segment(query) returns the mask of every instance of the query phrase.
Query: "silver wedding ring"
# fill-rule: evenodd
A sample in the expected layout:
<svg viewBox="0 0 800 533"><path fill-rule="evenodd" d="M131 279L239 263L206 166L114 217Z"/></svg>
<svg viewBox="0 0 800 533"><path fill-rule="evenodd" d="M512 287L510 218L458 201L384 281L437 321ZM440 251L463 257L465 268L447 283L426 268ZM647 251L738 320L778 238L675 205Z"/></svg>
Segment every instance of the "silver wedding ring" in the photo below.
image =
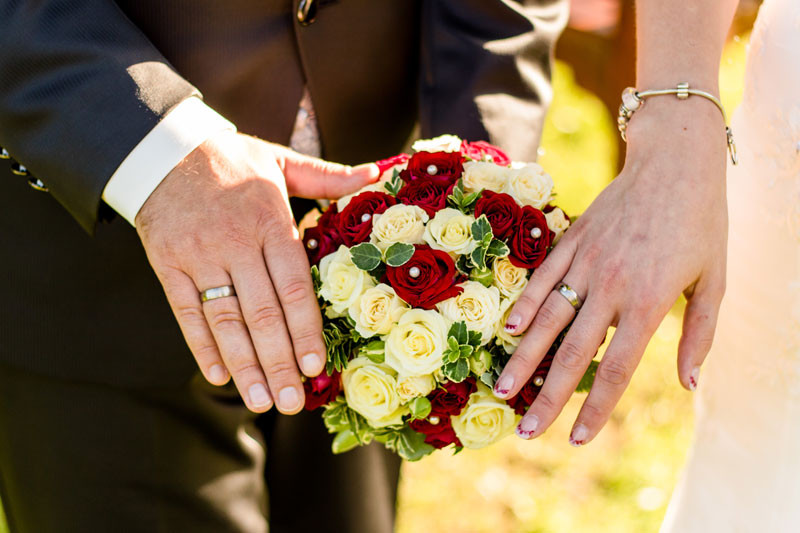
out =
<svg viewBox="0 0 800 533"><path fill-rule="evenodd" d="M235 296L236 294L234 287L230 285L223 286L212 288L205 290L200 293L201 301L204 303L213 300L226 297Z"/></svg>
<svg viewBox="0 0 800 533"><path fill-rule="evenodd" d="M568 285L562 281L557 285L555 290L565 298L573 307L577 311L581 308L582 302L576 291Z"/></svg>

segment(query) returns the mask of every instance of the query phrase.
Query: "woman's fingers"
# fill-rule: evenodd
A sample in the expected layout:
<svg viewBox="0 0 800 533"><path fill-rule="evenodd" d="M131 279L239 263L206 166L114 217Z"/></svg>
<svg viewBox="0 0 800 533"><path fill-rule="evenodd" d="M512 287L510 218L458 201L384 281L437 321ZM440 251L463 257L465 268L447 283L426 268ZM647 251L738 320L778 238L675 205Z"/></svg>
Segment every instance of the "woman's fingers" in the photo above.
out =
<svg viewBox="0 0 800 533"><path fill-rule="evenodd" d="M603 427L625 390L655 328L647 328L647 322L641 321L639 317L629 315L622 319L598 368L593 386L578 415L570 436L570 443L574 446L580 446L592 440Z"/></svg>
<svg viewBox="0 0 800 533"><path fill-rule="evenodd" d="M552 365L540 392L518 426L517 433L522 438L529 439L540 435L551 425L573 393L605 337L613 314L603 299L589 299L581 310L555 354ZM560 298L565 299L558 293L553 293Z"/></svg>
<svg viewBox="0 0 800 533"><path fill-rule="evenodd" d="M697 386L701 367L712 346L721 301L724 294L724 275L721 280L716 280L712 284L705 279L701 279L688 301L684 314L682 334L678 349L678 369L679 379L684 387L693 391Z"/></svg>
<svg viewBox="0 0 800 533"><path fill-rule="evenodd" d="M576 248L572 240L568 239L565 235L542 264L533 272L524 292L517 301L507 319L505 329L509 334L518 335L525 332L548 296L569 270L575 254Z"/></svg>

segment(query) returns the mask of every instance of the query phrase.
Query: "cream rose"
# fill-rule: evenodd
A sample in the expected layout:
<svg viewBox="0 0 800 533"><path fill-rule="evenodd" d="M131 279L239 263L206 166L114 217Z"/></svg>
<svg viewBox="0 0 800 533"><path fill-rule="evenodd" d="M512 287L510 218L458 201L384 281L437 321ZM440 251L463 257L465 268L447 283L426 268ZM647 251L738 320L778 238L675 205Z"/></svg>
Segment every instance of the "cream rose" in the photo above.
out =
<svg viewBox="0 0 800 533"><path fill-rule="evenodd" d="M400 375L397 379L397 392L403 402L405 403L415 398L426 396L436 387L436 382L432 374L420 376L410 376L404 377Z"/></svg>
<svg viewBox="0 0 800 533"><path fill-rule="evenodd" d="M399 204L390 207L383 213L374 215L372 219L373 227L371 236L378 246L383 249L394 243L401 242L412 244L422 244L425 225L429 218L426 212L418 206Z"/></svg>
<svg viewBox="0 0 800 533"><path fill-rule="evenodd" d="M553 241L554 245L558 241L566 230L570 225L570 221L565 214L560 208L554 208L553 210L545 214L546 221L549 229L553 231L555 234Z"/></svg>
<svg viewBox="0 0 800 533"><path fill-rule="evenodd" d="M508 333L505 328L505 325L514 303L516 299L505 299L501 301L500 308L500 318L496 325L495 330L496 344L502 346L507 354L512 354L521 342L521 336L514 336Z"/></svg>
<svg viewBox="0 0 800 533"><path fill-rule="evenodd" d="M500 193L503 192L514 171L507 167L502 167L490 162L468 162L463 164L464 170L463 181L464 187L467 192L477 192L484 189Z"/></svg>
<svg viewBox="0 0 800 533"><path fill-rule="evenodd" d="M467 404L459 414L452 417L452 425L457 436L466 448L477 449L483 448L512 434L517 423L517 418L513 409L502 400L495 397L487 386L479 382L477 391L471 395Z"/></svg>
<svg viewBox="0 0 800 533"><path fill-rule="evenodd" d="M501 296L508 298L511 297L518 297L523 291L527 285L528 281L527 275L528 273L527 269L514 266L507 258L498 258L494 260L492 267L493 279L492 283L499 291Z"/></svg>
<svg viewBox="0 0 800 533"><path fill-rule="evenodd" d="M552 198L552 192L554 185L552 178L536 163L528 163L523 167L513 170L509 179L503 191L513 197L522 206L528 205L540 209L546 206Z"/></svg>
<svg viewBox="0 0 800 533"><path fill-rule="evenodd" d="M332 305L328 309L328 315L332 317L337 316L343 316L366 289L374 286L374 282L369 274L354 265L351 259L349 249L342 245L337 251L322 258L319 266L321 282L320 295Z"/></svg>
<svg viewBox="0 0 800 533"><path fill-rule="evenodd" d="M464 321L468 329L477 332L482 334L481 344L485 345L491 340L499 317L500 298L498 289L494 287L486 287L477 281L467 281L459 285L464 288L462 293L439 303L437 307L445 318L452 322Z"/></svg>
<svg viewBox="0 0 800 533"><path fill-rule="evenodd" d="M397 376L393 369L383 364L377 364L365 357L358 357L351 360L342 374L342 381L347 404L354 410L366 418L372 427L383 427L402 423L402 416L408 412L406 407L402 406L401 399L397 391Z"/></svg>
<svg viewBox="0 0 800 533"><path fill-rule="evenodd" d="M410 309L403 314L398 323L391 331L385 339L385 362L399 373L405 376L417 376L431 374L441 367L443 354L446 344L449 325L436 310Z"/></svg>
<svg viewBox="0 0 800 533"><path fill-rule="evenodd" d="M355 323L355 329L362 337L367 338L376 335L384 335L389 333L392 327L408 309L408 305L397 296L393 288L388 285L382 283L367 289L353 303L349 309L349 314Z"/></svg>
<svg viewBox="0 0 800 533"><path fill-rule="evenodd" d="M464 214L459 210L451 208L446 208L437 212L433 219L426 224L423 240L433 248L453 254L468 254L474 249L476 242L472 239L471 226L475 220L473 216Z"/></svg>
<svg viewBox="0 0 800 533"><path fill-rule="evenodd" d="M461 147L462 140L458 137L450 134L446 134L430 139L424 139L415 141L412 145L412 149L416 152L459 152Z"/></svg>

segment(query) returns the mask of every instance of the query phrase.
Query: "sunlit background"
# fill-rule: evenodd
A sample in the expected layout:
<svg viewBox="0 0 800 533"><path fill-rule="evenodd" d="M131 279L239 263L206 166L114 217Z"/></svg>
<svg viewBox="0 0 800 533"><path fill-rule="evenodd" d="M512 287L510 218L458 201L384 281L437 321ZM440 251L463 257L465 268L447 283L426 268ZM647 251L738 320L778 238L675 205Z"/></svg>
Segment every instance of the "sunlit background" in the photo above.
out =
<svg viewBox="0 0 800 533"><path fill-rule="evenodd" d="M419 462L405 465L400 489L398 533L442 532L459 533L651 532L658 529L689 444L693 425L691 395L678 385L676 369L676 350L683 302L678 302L656 333L631 384L604 431L589 445L578 450L567 445L570 427L585 396L574 397L553 427L542 437L530 443L513 437L482 451L464 451L456 457L442 451ZM572 215L581 213L617 172L619 145L611 110L619 91L610 88L596 62L603 60L598 54L581 55L583 49L601 50L593 42L606 43L607 61L614 61L619 48L602 28L592 27L592 22L614 22L614 12L574 12L568 41L559 55L571 62L559 61L554 72L554 99L546 124L539 162L555 177L559 205ZM751 8L741 16L723 56L721 80L722 100L730 111L739 103L748 30L756 2L746 2ZM580 75L583 84L594 85L599 97L577 84L574 68L593 69L592 76ZM0 533L7 532L0 505ZM633 83L630 79L612 80L624 84Z"/></svg>

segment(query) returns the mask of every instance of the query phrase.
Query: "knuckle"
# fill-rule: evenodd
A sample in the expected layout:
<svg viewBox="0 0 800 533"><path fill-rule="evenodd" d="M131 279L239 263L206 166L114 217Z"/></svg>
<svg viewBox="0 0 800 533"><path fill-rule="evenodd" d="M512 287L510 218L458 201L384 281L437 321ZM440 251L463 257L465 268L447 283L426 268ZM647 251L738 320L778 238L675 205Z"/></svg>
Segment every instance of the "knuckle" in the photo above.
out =
<svg viewBox="0 0 800 533"><path fill-rule="evenodd" d="M283 317L282 311L275 305L263 305L256 308L249 314L248 321L249 325L253 328L262 330L274 328L277 324L282 323Z"/></svg>
<svg viewBox="0 0 800 533"><path fill-rule="evenodd" d="M295 329L291 331L292 341L296 344L309 344L314 342L320 338L320 332L317 330L309 328L303 328L301 329Z"/></svg>
<svg viewBox="0 0 800 533"><path fill-rule="evenodd" d="M227 310L225 311L218 311L212 314L209 320L209 323L212 328L223 331L236 330L240 329L245 324L242 315L237 311Z"/></svg>
<svg viewBox="0 0 800 533"><path fill-rule="evenodd" d="M219 353L218 349L216 345L207 344L203 344L194 348L193 353L195 357L198 361L211 361L215 360L219 358Z"/></svg>
<svg viewBox="0 0 800 533"><path fill-rule="evenodd" d="M288 381L299 375L296 364L292 361L281 358L273 358L264 365L264 368L267 376L279 381Z"/></svg>
<svg viewBox="0 0 800 533"><path fill-rule="evenodd" d="M581 409L581 417L588 426L601 425L605 420L607 418L606 411L599 406L587 401Z"/></svg>
<svg viewBox="0 0 800 533"><path fill-rule="evenodd" d="M582 254L583 258L587 263L592 264L596 263L598 259L602 256L604 249L602 245L595 242L592 242L586 246Z"/></svg>
<svg viewBox="0 0 800 533"><path fill-rule="evenodd" d="M238 356L230 357L230 361L227 365L232 375L236 376L240 381L244 376L261 374L261 367L255 359Z"/></svg>
<svg viewBox="0 0 800 533"><path fill-rule="evenodd" d="M539 309L534 318L533 323L534 327L545 330L555 330L560 329L561 325L560 317L558 315L553 306L546 303Z"/></svg>
<svg viewBox="0 0 800 533"><path fill-rule="evenodd" d="M697 350L702 353L708 353L711 349L713 344L714 338L713 336L702 336L697 338L696 342Z"/></svg>
<svg viewBox="0 0 800 533"><path fill-rule="evenodd" d="M294 305L310 297L311 292L310 292L308 284L306 280L297 279L293 280L290 280L281 285L280 290L281 301L288 305Z"/></svg>
<svg viewBox="0 0 800 533"><path fill-rule="evenodd" d="M560 346L556 356L555 360L560 366L566 370L572 371L581 369L586 366L586 357L584 351L576 343L565 341Z"/></svg>
<svg viewBox="0 0 800 533"><path fill-rule="evenodd" d="M629 376L629 372L625 364L619 361L613 360L601 362L597 372L596 379L607 384L617 386L622 385L627 382Z"/></svg>
<svg viewBox="0 0 800 533"><path fill-rule="evenodd" d="M555 401L549 393L543 391L535 398L535 403L541 408L548 412L552 412L557 410L557 406Z"/></svg>
<svg viewBox="0 0 800 533"><path fill-rule="evenodd" d="M181 305L175 307L175 312L176 317L180 323L184 323L192 325L199 323L205 322L205 316L199 307L191 305Z"/></svg>
<svg viewBox="0 0 800 533"><path fill-rule="evenodd" d="M554 267L552 261L545 260L539 267L535 269L531 276L531 281L536 282L542 281L549 278L553 275L554 271Z"/></svg>

